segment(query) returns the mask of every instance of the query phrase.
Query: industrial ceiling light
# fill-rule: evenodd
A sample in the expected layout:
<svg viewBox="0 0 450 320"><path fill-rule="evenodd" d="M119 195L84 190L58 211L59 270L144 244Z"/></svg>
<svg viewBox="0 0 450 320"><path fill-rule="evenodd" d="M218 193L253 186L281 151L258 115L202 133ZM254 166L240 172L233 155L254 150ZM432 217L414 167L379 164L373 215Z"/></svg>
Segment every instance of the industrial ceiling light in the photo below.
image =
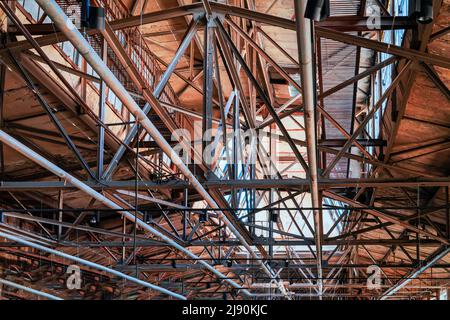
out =
<svg viewBox="0 0 450 320"><path fill-rule="evenodd" d="M422 24L428 24L432 22L434 17L433 12L433 1L431 0L416 0L415 7L415 12L417 21Z"/></svg>
<svg viewBox="0 0 450 320"><path fill-rule="evenodd" d="M277 223L279 220L279 212L271 210L270 212L270 216L271 220L273 223Z"/></svg>
<svg viewBox="0 0 450 320"><path fill-rule="evenodd" d="M316 21L322 21L329 17L330 13L330 4L329 0L308 0L305 12L305 18L310 19Z"/></svg>
<svg viewBox="0 0 450 320"><path fill-rule="evenodd" d="M92 29L101 30L105 30L105 12L104 8L100 7L91 7L90 9L89 22L90 26Z"/></svg>
<svg viewBox="0 0 450 320"><path fill-rule="evenodd" d="M90 0L81 0L81 26L87 28L91 29L104 30L105 28L105 12L104 8L100 7L90 6Z"/></svg>
<svg viewBox="0 0 450 320"><path fill-rule="evenodd" d="M96 215L94 215L90 218L89 223L89 225L93 227L97 226L98 222L99 222Z"/></svg>
<svg viewBox="0 0 450 320"><path fill-rule="evenodd" d="M97 227L99 225L100 221L100 212L98 211L94 213L93 213L88 222L88 224L92 227Z"/></svg>
<svg viewBox="0 0 450 320"><path fill-rule="evenodd" d="M81 26L84 27L88 28L89 26L89 14L90 4L90 0L82 0L81 3Z"/></svg>

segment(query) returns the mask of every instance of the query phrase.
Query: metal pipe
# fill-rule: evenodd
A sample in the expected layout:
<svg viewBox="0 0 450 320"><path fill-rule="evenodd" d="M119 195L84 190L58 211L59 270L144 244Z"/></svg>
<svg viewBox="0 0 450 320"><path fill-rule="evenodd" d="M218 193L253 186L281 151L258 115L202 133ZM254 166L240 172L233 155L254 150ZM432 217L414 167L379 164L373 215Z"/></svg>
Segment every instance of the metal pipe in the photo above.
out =
<svg viewBox="0 0 450 320"><path fill-rule="evenodd" d="M124 210L115 203L71 175L55 165L29 148L0 129L0 141L17 151L26 157L50 171L67 183L69 183L78 189L88 194L111 209L117 210L125 218L134 222L135 218L134 214ZM180 245L164 234L137 218L136 225L158 237L170 245L184 253L195 260L199 260L199 257ZM202 260L198 262L204 266L209 270L222 279L225 279L229 284L238 289L242 289L242 293L248 296L252 296L249 292L233 281L229 279L210 265Z"/></svg>
<svg viewBox="0 0 450 320"><path fill-rule="evenodd" d="M295 5L296 25L298 46L299 58L301 69L301 81L303 93L303 100L307 146L308 164L310 174L311 194L311 200L314 208L321 208L321 202L318 183L317 148L316 123L316 90L313 46L314 42L312 21L305 18L306 4L306 0L295 0ZM318 283L319 298L321 298L323 289L322 276L322 228L322 214L321 210L314 209L313 213L315 230L316 250L317 261Z"/></svg>
<svg viewBox="0 0 450 320"><path fill-rule="evenodd" d="M65 300L61 298L47 293L30 288L13 282L4 279L0 279L0 284L1 284L25 291L34 294L38 296L44 297L51 300Z"/></svg>
<svg viewBox="0 0 450 320"><path fill-rule="evenodd" d="M184 163L178 154L172 148L169 144L120 82L97 54L87 41L77 29L59 6L54 0L36 0L36 1L60 30L66 35L68 39L91 66L129 110L141 124L144 129L151 135L153 139L185 176L200 195L211 208L218 208L218 205ZM223 212L219 211L218 213L225 224L254 258L259 258L257 255L242 235L230 221ZM260 260L261 269L270 277L274 277L273 272ZM212 272L216 273L219 272L209 265L208 265ZM240 288L239 284L233 283L232 285ZM225 277L219 271L220 277ZM250 295L249 291L245 292ZM95 191L89 188L91 191Z"/></svg>
<svg viewBox="0 0 450 320"><path fill-rule="evenodd" d="M152 284L141 280L118 271L90 261L74 256L49 248L10 234L0 231L0 237L2 237L42 251L47 252L66 259L71 260L95 269L101 270L119 277L138 284L181 300L188 300L183 296L178 294L161 287Z"/></svg>

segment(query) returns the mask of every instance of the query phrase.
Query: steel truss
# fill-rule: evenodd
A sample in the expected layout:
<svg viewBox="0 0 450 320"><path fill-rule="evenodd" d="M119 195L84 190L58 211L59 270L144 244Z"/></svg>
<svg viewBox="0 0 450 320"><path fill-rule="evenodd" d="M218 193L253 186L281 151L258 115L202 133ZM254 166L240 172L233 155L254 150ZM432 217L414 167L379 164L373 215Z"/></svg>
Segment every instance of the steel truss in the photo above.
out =
<svg viewBox="0 0 450 320"><path fill-rule="evenodd" d="M449 178L401 164L431 151L448 150L448 139L431 141L400 151L392 150L418 70L423 70L447 100L450 95L436 68L450 70L450 58L426 51L429 41L445 35L446 30L432 34L432 25L421 27L410 17L383 16L377 28L367 28L366 1L361 1L357 14L331 18L314 24L304 16L306 1L296 1L293 20L257 11L255 0L241 1L241 7L205 1L154 12L131 15L120 1L98 0L93 2L108 9L105 30L78 30L66 22L70 0L37 1L44 13L38 21L30 18L27 8L9 1L0 3L0 8L11 22L0 50L1 68L0 129L0 239L0 262L5 254L37 261L41 251L50 254L42 267L47 269L52 257L62 257L83 265L87 274L105 276L110 287L117 287L117 277L127 281L121 292L134 297L133 283L148 290L138 298L244 298L261 299L269 296L287 299L316 298L320 299L428 297L423 288L435 290L447 285L446 278L423 276L435 269L448 277L450 232ZM54 127L42 127L23 124L23 118L8 119L6 75L14 75L33 96ZM332 87L324 89L322 42L331 40L355 49L355 74ZM151 36L141 33L142 26L181 18L187 26L169 63L150 50ZM357 112L356 103L359 85L369 78L374 94L376 77L388 66L394 69L390 85L376 99ZM350 128L327 107L331 97L350 88L354 95ZM24 291L20 297L71 298L64 288L45 293L5 279L0 282ZM265 27L286 29L296 34L298 60ZM379 265L384 281L378 291L366 290L367 267ZM40 168L16 173L9 169L12 150ZM68 40L81 57L81 66L54 59L64 54L59 46ZM408 36L403 47L379 41L383 31L404 30ZM257 147L254 155L245 151L243 129L271 133L267 138L248 139ZM280 104L273 78L299 92ZM202 108L194 112L181 105L191 91L201 95ZM213 130L207 141L190 141L184 136L196 131L192 119L201 119L200 134ZM396 109L381 115L386 124L375 137L366 128L385 109ZM279 64L266 48L268 42L290 62L289 66ZM110 92L114 93L125 109L119 114L111 109ZM284 146L288 165L282 167L277 160L277 143ZM371 66L361 67L362 52L371 51L375 58ZM349 176L350 163L356 163L361 169L357 178ZM343 139L327 138L325 127L341 133ZM63 150L67 161L61 161L52 151L53 145ZM297 138L288 123L305 132L304 140ZM71 125L90 133L87 139L73 131ZM70 206L74 199L88 199L85 205ZM347 170L344 179L337 170L343 161ZM286 176L292 167L302 173L294 177ZM385 60L376 58L381 52L393 55ZM87 93L92 92L98 97L94 106ZM93 259L92 252L100 253L107 258ZM179 151L196 164L186 164ZM441 3L436 0L435 11L439 14ZM204 153L211 155L212 162L205 161ZM107 120L113 114L118 123ZM78 78L77 86L69 77ZM324 219L332 222L324 227Z"/></svg>

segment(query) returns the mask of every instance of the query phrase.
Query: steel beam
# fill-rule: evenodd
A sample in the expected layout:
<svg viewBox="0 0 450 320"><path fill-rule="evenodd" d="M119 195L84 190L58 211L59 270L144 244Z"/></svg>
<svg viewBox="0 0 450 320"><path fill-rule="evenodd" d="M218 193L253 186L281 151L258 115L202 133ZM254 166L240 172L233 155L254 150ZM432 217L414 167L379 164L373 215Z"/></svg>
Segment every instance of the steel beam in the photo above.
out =
<svg viewBox="0 0 450 320"><path fill-rule="evenodd" d="M323 228L322 213L320 209L322 206L318 181L319 175L318 171L317 132L316 115L317 117L317 97L316 78L314 40L314 29L313 22L305 17L306 5L306 1L295 1L294 6L295 7L296 29L299 61L301 68L301 73L302 93L305 122L310 187L311 201L314 208L313 212L314 224L314 233L316 249L318 288L319 299L322 299L323 288L322 257Z"/></svg>
<svg viewBox="0 0 450 320"><path fill-rule="evenodd" d="M139 247L167 247L167 243L161 241L151 240L144 238L138 238L135 244L133 235L128 235L104 231L101 229L82 226L73 226L72 224L64 223L49 219L33 217L14 213L4 213L8 216L23 220L44 222L48 224L59 225L66 227L70 227L78 230L96 234L103 234L120 239L125 236L130 239L126 241L114 240L108 241L62 241L58 242L58 246L65 247L86 247L90 248L103 247L134 247L135 245ZM333 246L396 246L414 247L418 244L416 239L351 239L338 240L325 238L322 245ZM315 245L315 241L313 238L301 239L281 240L262 237L254 240L255 244L279 246L308 246ZM232 247L239 246L239 242L232 240L222 240L218 239L208 240L193 240L185 242L188 247ZM421 246L430 248L443 246L441 242L434 240L420 239ZM0 247L13 247L22 245L11 242L9 243L0 243ZM383 262L376 264L384 268L395 267ZM410 267L413 269L414 265L402 264L398 266L405 268ZM290 234L279 231L281 235L289 236ZM308 267L313 268L317 266L312 263ZM327 266L331 267L329 263Z"/></svg>
<svg viewBox="0 0 450 320"><path fill-rule="evenodd" d="M362 187L369 188L399 188L438 187L446 187L450 186L450 178L391 178L378 178L356 179L351 178L347 179L331 179L319 178L318 183L321 190ZM286 178L284 179L266 179L232 180L214 180L202 181L202 185L208 189L221 189L225 191L232 189L253 189L264 190L272 188L291 190L299 189L303 191L309 190L309 180L297 178ZM47 190L74 189L73 185L67 183L55 181L12 181L4 180L0 182L0 192L15 191ZM189 187L189 183L182 180L170 180L160 183L148 180L140 180L137 186L138 190L145 190L149 189L156 190L179 190ZM99 180L98 182L92 181L83 181L93 189L115 190L119 189L132 190L136 187L134 180L112 181Z"/></svg>

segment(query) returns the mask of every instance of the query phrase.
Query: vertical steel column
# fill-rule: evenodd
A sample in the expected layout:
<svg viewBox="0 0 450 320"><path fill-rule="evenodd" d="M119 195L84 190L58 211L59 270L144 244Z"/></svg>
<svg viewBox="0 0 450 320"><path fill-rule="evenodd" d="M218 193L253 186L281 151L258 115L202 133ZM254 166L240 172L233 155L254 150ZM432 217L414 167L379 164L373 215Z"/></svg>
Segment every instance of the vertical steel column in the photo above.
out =
<svg viewBox="0 0 450 320"><path fill-rule="evenodd" d="M103 126L105 119L106 95L106 88L107 90L106 83L101 79L100 88L99 113L98 117L99 117L100 124L98 130L98 134L97 157L97 175L98 179L101 179L103 174L104 158L104 147L105 129ZM108 47L106 39L103 39L102 52L102 58L105 64L107 63L107 49Z"/></svg>
<svg viewBox="0 0 450 320"><path fill-rule="evenodd" d="M272 164L276 165L277 161L277 140L273 138L273 132L277 130L275 124L270 125L269 148L270 152L269 157L269 169L270 179L276 177L275 168ZM268 212L269 234L268 236L270 241L269 246L269 256L273 259L273 245L272 243L274 234L273 225L273 219L274 211L272 207ZM274 203L276 194L275 193L275 189L271 188L269 191L269 203Z"/></svg>
<svg viewBox="0 0 450 320"><path fill-rule="evenodd" d="M204 34L204 57L205 55L203 66L204 70L203 85L203 115L202 130L203 134L202 145L202 154L205 160L208 159L207 163L209 164L214 156L211 150L205 159L205 151L208 144L211 143L212 137L213 111L212 106L214 82L213 83L214 69L214 43L215 23L213 19L208 19Z"/></svg>
<svg viewBox="0 0 450 320"><path fill-rule="evenodd" d="M6 83L6 74L7 70L5 65L4 64L0 64L0 130L2 130L4 125L4 99ZM3 144L4 143L0 142L0 176L1 180L4 180L4 149ZM5 34L1 37L5 37L5 38L1 40L6 40L6 36ZM1 41L4 42L6 41Z"/></svg>
<svg viewBox="0 0 450 320"><path fill-rule="evenodd" d="M232 131L233 139L233 155L232 159L233 163L230 164L230 168L232 168L232 176L235 181L239 179L238 175L239 151L238 153L239 146L238 131L240 127L240 92L236 90L236 97L234 101L233 112L233 133ZM236 188L232 188L232 206L235 208L239 207L238 194Z"/></svg>
<svg viewBox="0 0 450 320"><path fill-rule="evenodd" d="M445 190L446 212L446 234L448 239L450 240L450 211L449 204L450 206L449 200L449 196L450 196L449 192L450 192L448 185L444 190Z"/></svg>
<svg viewBox="0 0 450 320"><path fill-rule="evenodd" d="M58 210L59 208L58 216L58 220L59 222L63 222L63 212L64 206L63 208L64 200L64 192L61 188L58 192ZM57 238L60 242L62 235L62 225L59 225L58 228L58 236Z"/></svg>
<svg viewBox="0 0 450 320"><path fill-rule="evenodd" d="M299 58L301 69L301 80L303 92L303 100L307 148L309 173L311 188L311 199L313 208L315 208L313 212L314 219L316 247L318 286L320 300L323 291L322 272L322 249L323 231L321 205L318 184L317 147L316 122L316 101L317 97L315 75L314 50L314 30L313 21L309 20L304 17L306 9L306 0L295 0L295 11Z"/></svg>
<svg viewBox="0 0 450 320"><path fill-rule="evenodd" d="M182 239L186 241L187 237L187 233L188 221L190 218L190 212L186 210L184 210L183 213L183 228ZM189 202L188 204L189 199L189 195L188 188L184 188L183 191L183 200L184 200L183 204L187 209Z"/></svg>

